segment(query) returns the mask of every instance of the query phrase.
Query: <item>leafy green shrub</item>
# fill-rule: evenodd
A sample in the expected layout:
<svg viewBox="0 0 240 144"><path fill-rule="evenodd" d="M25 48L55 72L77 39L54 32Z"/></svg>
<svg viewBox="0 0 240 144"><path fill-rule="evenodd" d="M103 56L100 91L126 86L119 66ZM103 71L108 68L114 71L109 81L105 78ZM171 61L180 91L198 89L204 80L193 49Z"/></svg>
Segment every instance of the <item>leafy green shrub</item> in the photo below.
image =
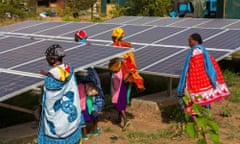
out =
<svg viewBox="0 0 240 144"><path fill-rule="evenodd" d="M213 143L214 144L219 144L219 129L218 125L211 117L211 111L208 109L198 104L194 103L193 102L192 109L197 115L198 116L191 116L189 112L186 112L185 115L187 122L186 130L188 135L193 139L197 139L197 140L196 144L207 144L208 142L207 135L209 135ZM185 96L183 98L185 104L188 105L189 105L190 99L190 94L187 92L185 92Z"/></svg>
<svg viewBox="0 0 240 144"><path fill-rule="evenodd" d="M24 19L28 17L32 17L36 15L36 2L34 1L14 0L15 1L10 1L0 2L0 21L3 21L7 19L14 19L12 20Z"/></svg>
<svg viewBox="0 0 240 144"><path fill-rule="evenodd" d="M172 0L126 0L125 3L125 5L121 6L118 5L114 8L116 9L112 11L113 16L129 15L133 15L150 16L165 16L169 14L169 13L172 9Z"/></svg>

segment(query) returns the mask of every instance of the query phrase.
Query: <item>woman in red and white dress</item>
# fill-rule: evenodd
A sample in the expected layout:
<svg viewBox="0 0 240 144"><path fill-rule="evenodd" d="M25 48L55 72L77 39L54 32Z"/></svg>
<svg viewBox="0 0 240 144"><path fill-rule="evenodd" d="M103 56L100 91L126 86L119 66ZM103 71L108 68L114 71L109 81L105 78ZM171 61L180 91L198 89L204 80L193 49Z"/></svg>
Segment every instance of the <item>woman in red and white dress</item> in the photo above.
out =
<svg viewBox="0 0 240 144"><path fill-rule="evenodd" d="M208 54L207 50L206 49L202 44L202 39L200 35L196 33L192 34L189 38L189 45L191 48L188 53L187 56L183 70L181 74L179 83L177 88L177 92L180 99L180 102L183 104L183 102L181 99L181 95L183 95L184 91L187 91L190 95L191 103L190 101L189 105L182 105L184 108L186 112L190 112L191 114L195 114L194 113L191 108L191 105L194 103L199 104L203 106L209 107L211 103L221 100L226 97L230 95L230 93L225 83L220 69L218 64L212 55Z"/></svg>

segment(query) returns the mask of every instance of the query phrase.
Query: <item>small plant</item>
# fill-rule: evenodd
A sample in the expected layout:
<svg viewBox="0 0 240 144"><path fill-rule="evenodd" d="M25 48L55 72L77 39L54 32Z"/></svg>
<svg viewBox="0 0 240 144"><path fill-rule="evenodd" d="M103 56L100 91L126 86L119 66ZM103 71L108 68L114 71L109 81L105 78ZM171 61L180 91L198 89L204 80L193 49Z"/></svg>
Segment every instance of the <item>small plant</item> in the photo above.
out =
<svg viewBox="0 0 240 144"><path fill-rule="evenodd" d="M230 105L225 105L227 106L222 107L220 111L220 115L223 117L231 117L231 111L230 113L231 109L229 106Z"/></svg>
<svg viewBox="0 0 240 144"><path fill-rule="evenodd" d="M192 104L191 111L195 113L196 115L197 116L193 116L188 112L185 113L185 117L187 121L186 131L189 136L193 139L197 139L197 140L196 144L207 144L208 142L207 136L209 136L214 144L219 144L219 129L218 125L215 121L211 119L211 111L208 109L198 104L192 102L190 98L190 94L187 92L185 92L185 96L183 98L184 103L188 106ZM201 97L200 95L198 98Z"/></svg>
<svg viewBox="0 0 240 144"><path fill-rule="evenodd" d="M113 129L111 127L107 127L105 130L105 132L111 132L109 133L113 132Z"/></svg>

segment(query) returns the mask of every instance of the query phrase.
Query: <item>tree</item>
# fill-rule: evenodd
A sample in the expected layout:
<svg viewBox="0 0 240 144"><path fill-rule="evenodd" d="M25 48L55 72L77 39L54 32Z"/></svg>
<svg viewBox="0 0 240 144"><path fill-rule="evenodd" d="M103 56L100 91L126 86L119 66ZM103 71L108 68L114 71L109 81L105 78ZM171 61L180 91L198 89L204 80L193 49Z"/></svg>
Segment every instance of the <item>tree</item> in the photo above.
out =
<svg viewBox="0 0 240 144"><path fill-rule="evenodd" d="M74 17L78 17L80 11L82 10L86 10L90 8L91 8L91 13L94 13L93 12L93 5L95 4L97 0L66 0L67 4L67 5L71 10ZM93 14L92 14L92 18L93 16Z"/></svg>
<svg viewBox="0 0 240 144"><path fill-rule="evenodd" d="M16 1L11 0L9 1L0 2L0 19L3 20L7 18L26 18L24 17L28 14L26 13L25 13L20 4L24 1L22 0L14 0Z"/></svg>
<svg viewBox="0 0 240 144"><path fill-rule="evenodd" d="M172 4L172 0L126 0L125 2L125 6L121 7L119 7L126 11L122 11L122 14L129 15L134 15L151 16L165 16L169 14L169 13L173 8Z"/></svg>

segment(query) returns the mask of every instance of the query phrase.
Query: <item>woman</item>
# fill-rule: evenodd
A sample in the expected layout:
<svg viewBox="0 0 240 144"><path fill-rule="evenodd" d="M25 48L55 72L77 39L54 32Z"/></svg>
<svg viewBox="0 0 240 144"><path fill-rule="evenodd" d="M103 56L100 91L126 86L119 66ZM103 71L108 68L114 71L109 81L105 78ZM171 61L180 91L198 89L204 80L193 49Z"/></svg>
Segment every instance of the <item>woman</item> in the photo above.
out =
<svg viewBox="0 0 240 144"><path fill-rule="evenodd" d="M209 55L206 49L202 44L202 39L200 35L196 33L193 33L189 38L189 45L191 48L188 53L182 73L180 79L177 89L177 92L180 97L180 102L183 104L182 98L181 96L183 95L184 91L186 91L191 94L190 95L191 103L190 101L189 105L182 105L185 110L185 111L189 112L193 115L196 114L192 111L191 107L192 103L200 104L200 105L204 106L209 107L211 103L221 100L226 97L230 95L230 93L225 83L220 69L217 62L216 61L212 55Z"/></svg>
<svg viewBox="0 0 240 144"><path fill-rule="evenodd" d="M62 144L74 144L79 143L81 136L81 129L79 128L81 116L81 112L80 103L77 85L75 80L74 71L72 65L63 63L63 57L65 56L64 51L60 45L53 45L46 49L45 53L47 62L52 68L47 72L41 70L40 73L46 76L44 83L44 91L42 99L42 109L40 125L38 137L38 144L55 144L53 143Z"/></svg>
<svg viewBox="0 0 240 144"><path fill-rule="evenodd" d="M79 93L81 102L81 106L82 112L84 119L85 122L92 122L93 124L92 135L97 136L102 132L102 128L98 126L99 117L98 114L102 109L104 105L104 96L103 91L101 86L101 82L95 69L91 67L89 67L84 71L78 72L77 74L77 78ZM75 33L75 41L84 44L90 44L87 40L87 35L86 31L82 30L80 30ZM88 140L87 130L86 123L82 124L82 137L84 140Z"/></svg>
<svg viewBox="0 0 240 144"><path fill-rule="evenodd" d="M118 112L119 112L118 119L118 123L121 123L121 118L122 116L124 122L123 129L124 131L130 123L127 119L126 112L126 107L130 97L131 89L132 84L135 84L139 92L143 91L145 89L144 85L144 81L142 77L139 74L137 70L133 51L129 53L125 54L122 59L120 57L120 60L122 60L121 65L119 70L114 72L112 76L111 84L112 84L111 88L112 96L112 101L115 105ZM124 35L124 31L122 28L118 27L113 29L112 34L113 46L115 46L125 48L130 48L132 47L130 43L122 40L122 39Z"/></svg>

